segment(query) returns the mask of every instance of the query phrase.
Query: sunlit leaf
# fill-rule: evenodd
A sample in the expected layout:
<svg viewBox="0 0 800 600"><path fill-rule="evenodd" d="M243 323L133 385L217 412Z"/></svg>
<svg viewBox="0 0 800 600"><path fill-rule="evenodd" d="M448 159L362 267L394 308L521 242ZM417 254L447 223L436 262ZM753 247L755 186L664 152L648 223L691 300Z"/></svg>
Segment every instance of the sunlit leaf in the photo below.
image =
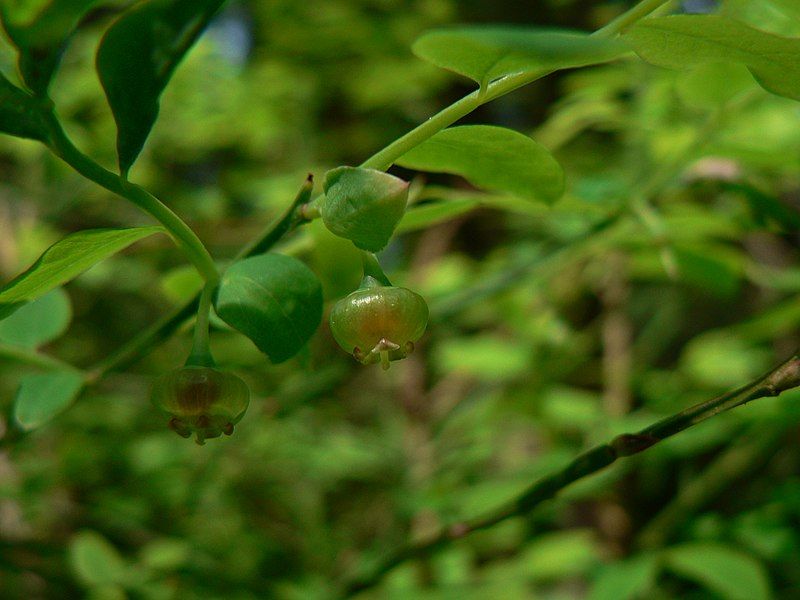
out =
<svg viewBox="0 0 800 600"><path fill-rule="evenodd" d="M266 254L245 259L234 264L224 274L215 298L216 313L228 324L251 339L259 349L267 355L273 363L280 363L297 354L311 337L320 323L322 314L322 293L320 283L312 271L297 259L279 254Z"/></svg>
<svg viewBox="0 0 800 600"><path fill-rule="evenodd" d="M102 40L97 54L96 67L117 125L117 145L120 170L125 175L138 156L158 115L160 95L168 83L175 69L225 0L149 0L134 5L109 28Z"/></svg>
<svg viewBox="0 0 800 600"><path fill-rule="evenodd" d="M418 38L411 49L416 55L438 66L458 73L476 81L483 87L493 80L506 75L577 67L606 62L627 53L625 46L616 40L594 37L579 31L490 26L486 27L470 26L431 31Z"/></svg>
<svg viewBox="0 0 800 600"><path fill-rule="evenodd" d="M156 233L163 232L163 228L158 226L132 228L87 230L74 233L67 236L47 249L32 266L0 289L0 314L3 314L3 308L20 302L32 300L69 281L90 267L139 240ZM16 306L12 310L20 308Z"/></svg>
<svg viewBox="0 0 800 600"><path fill-rule="evenodd" d="M738 62L747 66L761 86L775 94L800 100L800 63L796 60L800 52L800 39L785 38L756 29L737 21L716 15L678 15L674 16L643 19L622 37L645 61L661 66L679 69L710 62Z"/></svg>
<svg viewBox="0 0 800 600"><path fill-rule="evenodd" d="M468 125L444 129L407 153L396 161L398 165L423 171L451 173L463 176L476 185L494 191L509 192L525 198L553 202L562 195L564 188L564 171L548 150L527 136L506 128L484 125Z"/></svg>

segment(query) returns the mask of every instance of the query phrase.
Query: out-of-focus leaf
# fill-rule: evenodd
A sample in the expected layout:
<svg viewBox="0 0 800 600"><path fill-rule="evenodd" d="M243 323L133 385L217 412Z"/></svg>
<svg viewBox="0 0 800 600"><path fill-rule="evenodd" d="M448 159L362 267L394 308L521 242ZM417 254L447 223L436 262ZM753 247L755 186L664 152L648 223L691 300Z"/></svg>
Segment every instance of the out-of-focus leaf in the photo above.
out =
<svg viewBox="0 0 800 600"><path fill-rule="evenodd" d="M426 228L436 224L450 220L456 217L469 212L480 205L476 199L463 198L436 202L432 202L416 206L406 211L396 230L399 233Z"/></svg>
<svg viewBox="0 0 800 600"><path fill-rule="evenodd" d="M374 252L382 250L387 244L405 210L408 194L408 183L398 178L378 170L353 167L339 167L326 173L324 184L325 197L319 207L323 221L330 231L339 236L350 240L359 248Z"/></svg>
<svg viewBox="0 0 800 600"><path fill-rule="evenodd" d="M149 0L134 5L109 28L101 41L96 60L96 67L117 125L117 146L120 170L125 175L140 152L159 113L159 98L181 60L198 38L210 20L225 0Z"/></svg>
<svg viewBox="0 0 800 600"><path fill-rule="evenodd" d="M70 565L77 578L87 587L104 586L120 583L124 581L126 574L126 564L112 544L97 532L85 530L78 533L72 538L68 549Z"/></svg>
<svg viewBox="0 0 800 600"><path fill-rule="evenodd" d="M527 136L507 128L483 125L468 125L444 129L395 161L402 166L423 171L442 172L460 175L476 185L494 191L509 192L525 198L540 200L550 203L558 199L564 191L564 171L548 150Z"/></svg>
<svg viewBox="0 0 800 600"><path fill-rule="evenodd" d="M70 406L80 392L84 384L83 377L77 373L68 371L55 371L41 374L30 374L23 377L17 392L14 403L14 419L23 430L33 430L44 424Z"/></svg>
<svg viewBox="0 0 800 600"><path fill-rule="evenodd" d="M756 377L768 367L770 360L770 352L735 335L724 331L709 331L693 339L686 345L681 360L684 370L695 380L704 385L729 388L749 379Z"/></svg>
<svg viewBox="0 0 800 600"><path fill-rule="evenodd" d="M268 355L272 363L280 363L297 354L311 337L320 323L322 314L322 293L320 283L312 271L297 259L279 254L266 254L248 258L234 264L224 273L214 301L217 314L228 324L251 339L261 351Z"/></svg>
<svg viewBox="0 0 800 600"><path fill-rule="evenodd" d="M589 600L632 600L645 597L648 590L655 582L659 565L657 556L652 554L643 554L609 564L603 567L594 581L589 596Z"/></svg>
<svg viewBox="0 0 800 600"><path fill-rule="evenodd" d="M0 3L0 12L6 32L19 51L18 68L25 82L32 91L38 95L45 95L54 74L57 69L68 40L81 17L97 0L51 0L30 18L20 20L18 7L13 3L6 2Z"/></svg>
<svg viewBox="0 0 800 600"><path fill-rule="evenodd" d="M666 567L678 574L694 581L727 600L767 600L771 597L770 584L766 570L760 562L736 549L721 544L706 542L694 542L672 548L664 553L664 563Z"/></svg>
<svg viewBox="0 0 800 600"><path fill-rule="evenodd" d="M741 93L751 89L758 89L751 75L746 66L736 63L713 63L700 64L677 80L676 88L682 99L688 106L703 109L713 109L721 107Z"/></svg>
<svg viewBox="0 0 800 600"><path fill-rule="evenodd" d="M422 35L412 46L413 52L418 56L438 66L468 77L484 87L493 80L511 74L571 68L606 62L617 58L626 52L625 46L616 40L594 37L579 31L509 27L480 27L472 26L430 31Z"/></svg>
<svg viewBox="0 0 800 600"><path fill-rule="evenodd" d="M4 306L35 299L49 291L69 281L90 267L139 240L159 232L163 232L163 228L158 226L132 228L87 230L70 234L46 250L32 266L0 289L0 315Z"/></svg>
<svg viewBox="0 0 800 600"><path fill-rule="evenodd" d="M567 530L538 536L528 547L524 553L524 560L527 564L527 572L533 579L538 580L560 579L571 575L582 574L599 561L598 548L590 530Z"/></svg>
<svg viewBox="0 0 800 600"><path fill-rule="evenodd" d="M747 66L761 86L773 93L800 101L800 63L795 59L800 51L800 39L785 38L752 28L738 21L715 15L677 15L673 16L644 19L631 28L623 37L640 56L648 62L670 68L682 68L710 62L738 62Z"/></svg>
<svg viewBox="0 0 800 600"><path fill-rule="evenodd" d="M0 132L19 137L45 141L48 137L48 131L42 116L41 107L33 96L15 86L4 76L0 73Z"/></svg>
<svg viewBox="0 0 800 600"><path fill-rule="evenodd" d="M22 306L13 314L0 322L0 342L8 343L31 348L36 348L60 336L67 328L71 319L71 305L68 295L60 288L56 288L35 300Z"/></svg>

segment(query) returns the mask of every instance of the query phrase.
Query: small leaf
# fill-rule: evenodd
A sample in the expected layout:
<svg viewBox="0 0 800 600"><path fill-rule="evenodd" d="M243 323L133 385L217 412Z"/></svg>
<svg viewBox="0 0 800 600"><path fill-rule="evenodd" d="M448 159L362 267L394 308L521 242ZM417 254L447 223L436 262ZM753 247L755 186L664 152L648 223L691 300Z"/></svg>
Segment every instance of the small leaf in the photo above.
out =
<svg viewBox="0 0 800 600"><path fill-rule="evenodd" d="M225 0L149 0L135 5L118 19L104 35L97 53L96 67L117 125L117 145L120 169L125 175L140 152L159 113L159 98L175 69Z"/></svg>
<svg viewBox="0 0 800 600"><path fill-rule="evenodd" d="M547 149L527 136L507 128L484 125L468 125L448 128L439 132L398 159L396 164L413 169L432 172L442 172L460 175L476 185L493 191L508 192L526 198L554 202L564 193L564 171Z"/></svg>
<svg viewBox="0 0 800 600"><path fill-rule="evenodd" d="M589 600L633 600L647 597L647 592L654 584L658 571L658 560L656 555L651 554L635 555L627 560L618 561L603 567L595 581L588 596Z"/></svg>
<svg viewBox="0 0 800 600"><path fill-rule="evenodd" d="M40 141L47 141L48 133L40 105L34 97L10 83L4 76L0 73L0 132L19 137L33 139Z"/></svg>
<svg viewBox="0 0 800 600"><path fill-rule="evenodd" d="M67 371L54 371L40 374L30 374L23 377L15 398L14 409L14 417L20 428L27 431L35 429L43 425L70 406L81 391L84 381L79 373Z"/></svg>
<svg viewBox="0 0 800 600"><path fill-rule="evenodd" d="M215 298L215 309L220 318L253 341L259 349L267 355L273 363L280 363L297 354L311 337L320 323L322 314L322 293L320 283L312 271L297 259L279 254L266 254L248 258L234 264L224 274Z"/></svg>
<svg viewBox="0 0 800 600"><path fill-rule="evenodd" d="M47 249L32 266L0 289L0 316L4 313L8 314L21 306L21 302L35 299L49 291L67 282L97 263L143 238L164 231L159 225L148 227L86 230L70 234ZM8 306L19 303L16 307Z"/></svg>
<svg viewBox="0 0 800 600"><path fill-rule="evenodd" d="M647 62L669 68L680 69L711 62L737 62L746 65L761 86L772 93L800 101L800 63L796 59L800 51L800 39L785 38L756 29L737 21L716 15L677 15L673 16L643 19L622 37Z"/></svg>
<svg viewBox="0 0 800 600"><path fill-rule="evenodd" d="M770 586L767 572L760 562L736 549L715 543L705 542L694 542L675 547L665 552L664 557L666 566L676 573L700 584L727 600L766 600L771 598Z"/></svg>
<svg viewBox="0 0 800 600"><path fill-rule="evenodd" d="M46 95L49 84L60 63L62 53L80 18L97 0L52 0L32 15L20 15L20 10L9 3L3 3L0 11L7 34L19 51L18 68L25 82L32 91L39 95Z"/></svg>
<svg viewBox="0 0 800 600"><path fill-rule="evenodd" d="M579 67L610 61L626 53L626 47L616 40L594 37L579 31L509 27L477 27L473 26L430 31L418 38L411 49L416 55L438 66L468 77L484 87L493 80L511 74Z"/></svg>
<svg viewBox="0 0 800 600"><path fill-rule="evenodd" d="M339 167L326 173L324 184L325 197L321 203L320 210L323 221L332 233L350 240L361 249L376 252L385 247L404 213L408 196L408 183L384 172L371 169L348 167Z"/></svg>
<svg viewBox="0 0 800 600"><path fill-rule="evenodd" d="M71 319L71 307L68 295L60 288L56 288L35 300L23 306L7 319L0 321L0 342L13 344L33 349L59 337L67 328Z"/></svg>
<svg viewBox="0 0 800 600"><path fill-rule="evenodd" d="M69 546L69 558L71 567L77 578L87 587L102 586L123 582L126 575L126 564L112 544L105 538L98 533L89 530L77 533L72 539Z"/></svg>

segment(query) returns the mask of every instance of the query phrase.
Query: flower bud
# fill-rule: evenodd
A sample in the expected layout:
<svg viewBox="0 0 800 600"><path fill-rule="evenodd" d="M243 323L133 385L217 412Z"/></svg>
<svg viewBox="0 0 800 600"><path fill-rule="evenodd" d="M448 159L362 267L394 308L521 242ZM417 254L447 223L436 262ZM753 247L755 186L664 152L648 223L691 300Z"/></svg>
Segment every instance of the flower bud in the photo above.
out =
<svg viewBox="0 0 800 600"><path fill-rule="evenodd" d="M156 406L171 417L168 426L184 438L195 434L197 443L202 445L206 439L218 437L223 433L230 436L233 432L233 426L242 418L249 404L249 389L243 380L233 374L222 372L210 367L194 366L187 366L172 371L158 378L153 386L152 401Z"/></svg>
<svg viewBox="0 0 800 600"><path fill-rule="evenodd" d="M428 307L422 297L408 289L381 285L374 278L366 277L366 285L352 293L335 304L330 315L331 331L338 344L363 364L381 362L383 369L388 369L390 361L405 358L414 348L414 344L425 332L428 316Z"/></svg>

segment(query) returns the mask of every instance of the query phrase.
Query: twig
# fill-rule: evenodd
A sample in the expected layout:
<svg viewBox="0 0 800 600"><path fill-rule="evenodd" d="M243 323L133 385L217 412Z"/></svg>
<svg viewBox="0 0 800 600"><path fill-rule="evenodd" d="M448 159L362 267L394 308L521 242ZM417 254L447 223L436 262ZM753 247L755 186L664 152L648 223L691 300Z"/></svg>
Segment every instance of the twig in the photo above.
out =
<svg viewBox="0 0 800 600"><path fill-rule="evenodd" d="M731 392L679 412L635 433L618 435L611 442L596 447L581 454L561 470L534 483L512 502L496 509L477 519L452 524L425 541L405 545L389 554L369 573L346 582L345 586L346 594L350 595L374 587L391 570L407 560L427 555L472 532L491 527L512 517L526 514L543 502L552 498L568 485L580 479L595 474L619 459L637 454L666 439L709 418L762 397L774 397L787 390L800 386L800 352L765 375Z"/></svg>

